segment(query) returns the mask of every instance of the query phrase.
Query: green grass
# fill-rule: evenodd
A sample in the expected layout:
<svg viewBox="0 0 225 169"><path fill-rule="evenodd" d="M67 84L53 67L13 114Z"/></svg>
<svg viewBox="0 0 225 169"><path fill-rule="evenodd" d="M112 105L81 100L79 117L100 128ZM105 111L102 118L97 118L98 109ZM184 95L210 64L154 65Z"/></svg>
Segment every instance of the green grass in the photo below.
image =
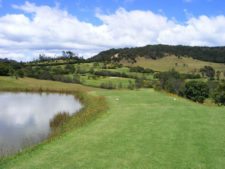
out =
<svg viewBox="0 0 225 169"><path fill-rule="evenodd" d="M39 168L66 168L98 169L103 168L111 169L118 168L124 169L128 168L143 169L223 169L225 165L225 107L207 106L194 103L185 99L163 93L156 92L150 89L145 89L137 91L130 91L126 90L114 91L96 89L92 89L88 91L90 95L100 95L105 96L109 105L109 109L107 113L80 128L72 130L49 143L42 144L31 151L28 151L9 159L0 162L0 167L5 169L10 168L20 169ZM20 86L27 80L20 80ZM66 88L68 84L59 83ZM47 81L42 82L39 83L55 83ZM1 85L4 78L0 78ZM31 84L33 79L29 79ZM34 80L36 84L39 80ZM8 82L7 86L12 82Z"/></svg>
<svg viewBox="0 0 225 169"><path fill-rule="evenodd" d="M86 76L81 76L81 78L82 84L95 87L99 87L102 85L100 84L107 83L111 83L117 87L118 87L120 83L122 86L122 88L127 88L129 83L129 81L133 83L134 83L134 79L127 78L117 77L96 77L96 79L90 78L89 78Z"/></svg>
<svg viewBox="0 0 225 169"><path fill-rule="evenodd" d="M60 82L48 81L44 80L40 80L29 78L22 78L16 79L13 77L4 77L0 76L0 90L24 90L28 88L31 89L33 88L34 90L38 89L47 90L56 90L61 91L59 90L70 91L84 91L82 92L93 90L91 89L93 88L84 86L77 84L73 84L67 83L67 84Z"/></svg>

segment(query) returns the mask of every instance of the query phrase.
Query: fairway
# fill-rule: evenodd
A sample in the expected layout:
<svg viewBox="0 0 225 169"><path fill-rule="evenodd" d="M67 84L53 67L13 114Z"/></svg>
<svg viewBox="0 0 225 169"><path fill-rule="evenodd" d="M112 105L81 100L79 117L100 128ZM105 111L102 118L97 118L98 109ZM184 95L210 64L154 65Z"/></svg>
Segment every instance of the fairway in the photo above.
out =
<svg viewBox="0 0 225 169"><path fill-rule="evenodd" d="M36 168L66 168L83 168L88 169L113 168L156 169L206 169L210 168L217 169L223 169L225 165L225 108L221 107L200 105L184 99L157 92L151 89L144 89L136 91L120 90L122 91L110 90L91 89L88 94L95 95L101 95L105 96L109 105L109 110L96 120L93 121L80 128L68 132L62 136L49 143L39 145L34 150L23 153L13 158L0 162L0 168L31 169ZM42 81L43 84L54 83L47 81ZM25 83L21 79L20 84ZM64 83L56 83L59 85ZM64 87L68 87L66 83Z"/></svg>

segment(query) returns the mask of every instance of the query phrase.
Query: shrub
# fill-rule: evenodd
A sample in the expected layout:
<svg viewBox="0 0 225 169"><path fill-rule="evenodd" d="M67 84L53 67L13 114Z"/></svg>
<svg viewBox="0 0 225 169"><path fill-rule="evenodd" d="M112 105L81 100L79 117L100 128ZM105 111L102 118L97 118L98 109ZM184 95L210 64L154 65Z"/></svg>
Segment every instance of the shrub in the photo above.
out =
<svg viewBox="0 0 225 169"><path fill-rule="evenodd" d="M172 71L164 72L163 72L155 74L155 78L158 78L160 83L157 86L158 90L160 88L165 90L169 92L179 94L181 88L184 84L184 83L183 79L182 79L180 74L174 70L170 70Z"/></svg>
<svg viewBox="0 0 225 169"><path fill-rule="evenodd" d="M129 80L128 89L133 90L135 89L135 85L133 84L131 80Z"/></svg>
<svg viewBox="0 0 225 169"><path fill-rule="evenodd" d="M225 83L221 84L215 91L214 96L213 94L213 99L214 99L216 104L221 105L225 105Z"/></svg>
<svg viewBox="0 0 225 169"><path fill-rule="evenodd" d="M107 82L109 83L101 83L100 86L101 88L108 89L115 89L116 88L116 84L115 86L112 82Z"/></svg>
<svg viewBox="0 0 225 169"><path fill-rule="evenodd" d="M206 83L201 81L190 81L186 83L185 86L184 90L184 94L186 97L187 98L196 102L203 103L206 98L208 98L209 94L209 89Z"/></svg>
<svg viewBox="0 0 225 169"><path fill-rule="evenodd" d="M8 76L9 72L9 66L5 64L1 63L0 64L0 76Z"/></svg>
<svg viewBox="0 0 225 169"><path fill-rule="evenodd" d="M50 75L49 71L44 71L44 72L40 74L38 78L41 79L48 80L52 80L53 78L51 74Z"/></svg>
<svg viewBox="0 0 225 169"><path fill-rule="evenodd" d="M213 79L215 75L215 71L213 67L209 66L204 66L204 68L201 68L200 71L202 73L203 77L204 75L211 79Z"/></svg>
<svg viewBox="0 0 225 169"><path fill-rule="evenodd" d="M155 72L151 69L147 68L146 69L142 67L138 66L136 67L130 67L130 72L134 72L145 73L153 73Z"/></svg>

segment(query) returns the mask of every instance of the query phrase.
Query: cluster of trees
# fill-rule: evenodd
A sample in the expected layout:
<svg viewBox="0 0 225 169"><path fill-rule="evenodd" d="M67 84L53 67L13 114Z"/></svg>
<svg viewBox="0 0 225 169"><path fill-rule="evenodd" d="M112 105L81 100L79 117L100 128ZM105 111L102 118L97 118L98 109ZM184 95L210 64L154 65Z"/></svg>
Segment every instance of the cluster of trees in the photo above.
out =
<svg viewBox="0 0 225 169"><path fill-rule="evenodd" d="M143 73L154 73L154 70L153 70L149 68L145 68L138 66L134 67L130 67L130 72L134 72Z"/></svg>
<svg viewBox="0 0 225 169"><path fill-rule="evenodd" d="M65 64L66 63L71 64L78 63L82 63L87 61L82 57L80 57L76 54L70 51L62 51L62 55L60 56L52 57L48 56L45 54L39 54L39 58L35 60L28 63L26 64L33 66L37 65L44 66L61 65Z"/></svg>
<svg viewBox="0 0 225 169"><path fill-rule="evenodd" d="M211 79L213 79L215 75L215 70L210 66L204 66L204 67L200 69L200 71L203 77L207 77Z"/></svg>
<svg viewBox="0 0 225 169"><path fill-rule="evenodd" d="M223 82L223 83L218 85L214 92L213 97L215 101L215 103L219 104L220 105L225 105L225 82Z"/></svg>
<svg viewBox="0 0 225 169"><path fill-rule="evenodd" d="M136 75L128 74L124 72L120 73L122 72L116 72L104 70L101 70L97 71L89 71L89 73L91 73L97 76L102 76L117 77L130 78L135 79L139 78L138 75ZM144 77L141 78L145 79Z"/></svg>
<svg viewBox="0 0 225 169"><path fill-rule="evenodd" d="M62 51L62 56L55 57L55 58L47 56L45 55L47 54L39 54L39 59L35 60L41 62L50 61L59 60L74 59L78 60L81 59L79 56L71 51Z"/></svg>
<svg viewBox="0 0 225 169"><path fill-rule="evenodd" d="M210 97L210 98L214 99L215 103L223 105L225 104L225 83L224 81L220 82L217 82L209 80L210 81L206 82L199 80L188 80L188 81L179 73L174 70L170 70L172 71L164 72L157 74L156 78L160 79L159 80L154 86L157 90L163 89L164 90L187 98L196 102L203 103L205 99Z"/></svg>
<svg viewBox="0 0 225 169"><path fill-rule="evenodd" d="M93 75L102 76L107 76L118 77L122 77L129 78L129 75L125 73L115 72L103 70L99 70L99 71L92 72L95 74Z"/></svg>
<svg viewBox="0 0 225 169"><path fill-rule="evenodd" d="M103 83L100 84L100 87L106 89L116 89L127 88L131 90L137 89L143 87L152 87L148 85L151 83L149 83L143 79L139 78L138 78L134 81L136 82L132 82L131 80L128 81L128 85L124 86L121 82L117 84L118 83L112 83L111 81Z"/></svg>
<svg viewBox="0 0 225 169"><path fill-rule="evenodd" d="M207 83L200 81L190 81L186 83L183 91L182 91L184 96L187 98L196 102L203 103L205 99L209 97L209 86L208 88Z"/></svg>
<svg viewBox="0 0 225 169"><path fill-rule="evenodd" d="M182 56L187 57L191 57L195 59L206 61L222 63L225 63L225 47L194 47L186 46L178 45L180 46L160 45L147 45L149 46L141 47L130 48L116 49L112 49L105 51L101 52L89 60L92 61L119 61L123 59L129 60L134 62L136 61L135 59L140 56L143 57L154 59L162 58L163 57L167 54L175 55L179 57Z"/></svg>
<svg viewBox="0 0 225 169"><path fill-rule="evenodd" d="M20 77L24 77L24 74L22 68L23 70L23 63L20 63L13 60L4 59L0 59L0 76L11 76Z"/></svg>
<svg viewBox="0 0 225 169"><path fill-rule="evenodd" d="M76 73L76 70L74 66L72 65L66 65L64 68L60 66L48 67L38 67L40 66L33 67L29 66L29 67L24 68L24 74L28 77L29 77L46 80L51 80L64 82L69 83L81 83L79 74ZM69 76L68 74L73 74L73 76Z"/></svg>
<svg viewBox="0 0 225 169"><path fill-rule="evenodd" d="M220 79L222 72L225 78L225 70L224 72L217 70L216 72L215 69L213 67L209 66L204 66L204 67L200 69L200 74L201 72L202 77L206 77L210 79L210 80L214 80L216 78L217 80L221 80Z"/></svg>
<svg viewBox="0 0 225 169"><path fill-rule="evenodd" d="M101 83L100 86L101 88L108 89L116 89L117 87L117 85L112 83L110 80L109 82ZM118 88L119 88L119 87L118 86ZM122 88L122 87L121 86L121 88Z"/></svg>
<svg viewBox="0 0 225 169"><path fill-rule="evenodd" d="M158 82L155 86L156 89L162 89L172 93L179 94L184 85L184 80L178 72L174 70L170 70L172 71L165 72L161 72L154 75L154 78L158 78L159 81Z"/></svg>

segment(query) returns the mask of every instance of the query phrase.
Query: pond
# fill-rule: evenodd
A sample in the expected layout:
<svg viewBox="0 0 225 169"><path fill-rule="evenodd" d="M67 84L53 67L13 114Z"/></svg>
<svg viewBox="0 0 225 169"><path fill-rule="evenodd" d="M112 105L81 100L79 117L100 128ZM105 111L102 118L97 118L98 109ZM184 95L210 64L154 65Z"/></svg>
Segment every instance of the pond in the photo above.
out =
<svg viewBox="0 0 225 169"><path fill-rule="evenodd" d="M57 114L61 112L66 112L70 114L76 113L80 110L82 106L78 100L72 95L61 94L33 93L18 93L4 92L0 92L0 156L7 155L20 151L24 148L38 143L43 140L47 138L50 132L50 127L49 123L52 118Z"/></svg>

